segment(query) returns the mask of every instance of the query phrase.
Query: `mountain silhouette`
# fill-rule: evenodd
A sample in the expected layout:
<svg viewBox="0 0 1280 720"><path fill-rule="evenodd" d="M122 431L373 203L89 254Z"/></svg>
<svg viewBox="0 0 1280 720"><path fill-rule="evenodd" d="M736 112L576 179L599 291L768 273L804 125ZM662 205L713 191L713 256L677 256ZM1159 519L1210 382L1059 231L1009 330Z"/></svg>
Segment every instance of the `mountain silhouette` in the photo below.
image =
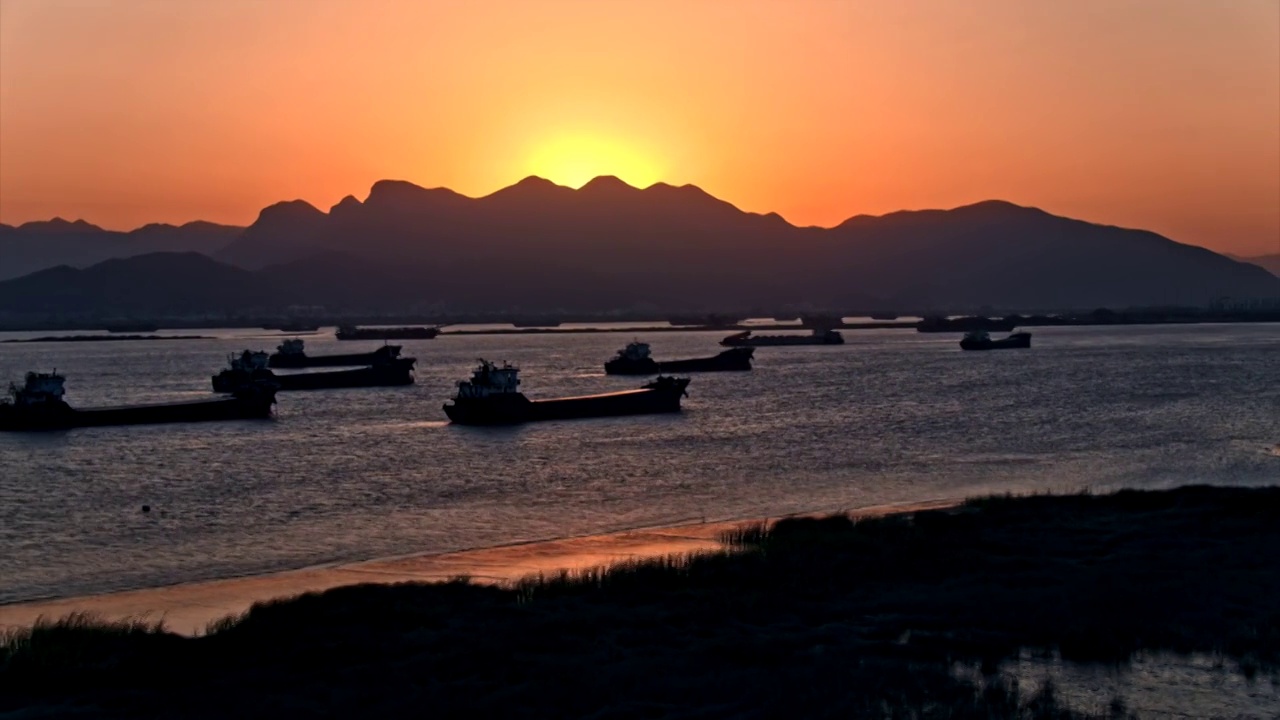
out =
<svg viewBox="0 0 1280 720"><path fill-rule="evenodd" d="M198 221L178 226L166 224L150 224L129 232L109 231L81 220L72 222L59 218L48 221L29 222L18 226L0 225L0 280L17 277L36 271L60 265L84 267L112 258L121 258L161 251L212 253L226 246L241 235L243 228Z"/></svg>
<svg viewBox="0 0 1280 720"><path fill-rule="evenodd" d="M1248 263L1263 268L1275 276L1280 277L1280 253L1249 257L1231 255L1227 256L1239 262Z"/></svg>
<svg viewBox="0 0 1280 720"><path fill-rule="evenodd" d="M606 175L574 190L534 176L478 199L397 180L377 181L364 202L349 195L326 212L300 200L264 207L257 220L212 255L221 265L203 267L213 282L224 282L235 267L252 271L234 302L323 305L333 310L358 308L550 311L598 311L641 307L667 311L735 311L751 308L977 308L983 306L1022 310L1085 309L1104 306L1203 305L1220 298L1280 298L1280 280L1261 269L1145 231L1093 224L1002 201L987 201L948 210L901 211L881 216L855 215L834 228L797 227L776 214L747 213L695 186L660 183L641 189ZM193 298L212 299L197 277L190 275ZM9 307L8 284L0 284L0 307ZM39 286L24 282L25 290L39 295ZM128 264L113 271L137 274Z"/></svg>

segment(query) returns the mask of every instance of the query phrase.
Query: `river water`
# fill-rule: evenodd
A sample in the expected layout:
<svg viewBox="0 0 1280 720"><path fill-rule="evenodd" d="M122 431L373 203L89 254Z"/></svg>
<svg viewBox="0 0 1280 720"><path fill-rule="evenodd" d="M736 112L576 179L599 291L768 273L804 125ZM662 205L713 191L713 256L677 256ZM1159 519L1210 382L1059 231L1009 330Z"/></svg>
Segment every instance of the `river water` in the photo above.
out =
<svg viewBox="0 0 1280 720"><path fill-rule="evenodd" d="M758 349L754 372L694 375L684 413L480 429L448 425L440 407L480 357L520 364L524 392L534 398L633 388L644 380L604 376L602 365L630 334L451 336L401 343L418 361L416 386L280 394L275 420L90 429L0 437L0 603L224 577L415 552L445 551L691 520L718 520L969 496L980 493L1166 487L1189 483L1248 484L1280 483L1280 325L1203 326L1037 328L1032 350L961 353L956 336L895 330L846 332L845 346ZM67 376L67 400L81 406L208 397L213 374L232 351L272 348L283 336L265 331L228 330L175 333L216 335L215 339L138 342L0 344L0 378L18 379L27 370L56 368ZM648 335L658 360L712 355L723 333L679 332ZM340 343L323 333L303 336L311 353L366 351L377 343Z"/></svg>

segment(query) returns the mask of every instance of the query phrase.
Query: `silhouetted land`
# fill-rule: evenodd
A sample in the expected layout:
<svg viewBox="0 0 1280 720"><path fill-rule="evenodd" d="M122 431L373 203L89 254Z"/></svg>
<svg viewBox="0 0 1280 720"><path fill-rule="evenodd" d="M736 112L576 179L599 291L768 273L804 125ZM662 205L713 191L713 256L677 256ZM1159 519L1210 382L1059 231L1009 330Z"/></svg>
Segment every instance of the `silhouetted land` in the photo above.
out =
<svg viewBox="0 0 1280 720"><path fill-rule="evenodd" d="M448 328L456 324L502 324L510 321L501 315L438 315L346 316L315 317L313 323L324 328L342 325L416 325L443 326L442 334L465 335L626 332L654 332L716 330L734 331L746 329L761 331L803 329L794 323L757 323L747 326L732 318L711 325L694 323L668 326L665 321L645 313L586 313L578 315L548 315L544 326L533 327L535 320L524 320L526 327ZM1051 314L1012 314L990 317L992 330L1010 327L1176 324L1235 323L1280 323L1280 306L1270 309L1156 308L1080 311ZM824 327L848 329L917 329L923 324L935 330L963 332L963 323L938 323L931 317L924 321L888 320L843 322L840 317L865 317L867 313L833 311ZM170 329L223 328L273 328L269 318L250 316L226 318L156 317L147 318L147 322ZM68 319L51 318L34 322L0 322L0 331L42 331L91 329L86 324ZM653 322L650 327L560 327L567 323L615 324ZM742 315L741 319L770 316L765 312ZM954 313L962 320L989 317ZM308 330L286 334L315 334ZM909 316L917 313L905 312L899 315Z"/></svg>
<svg viewBox="0 0 1280 720"><path fill-rule="evenodd" d="M117 335L87 335L65 336L50 336L22 339L9 339L0 342L7 343L42 343L65 342L94 342L117 341L157 341L214 339L210 336L188 335L159 336L155 335Z"/></svg>
<svg viewBox="0 0 1280 720"><path fill-rule="evenodd" d="M615 178L600 177L575 190L532 177L480 199L397 181L377 181L363 202L349 196L326 212L299 200L273 204L217 251L209 253L204 226L198 240L174 240L167 250L89 265L69 258L33 273L9 268L10 248L46 248L57 238L88 232L92 226L60 222L0 230L0 309L12 317L66 317L96 313L149 314L166 311L197 315L258 312L288 313L291 306L323 307L330 312L382 313L443 308L459 312L510 310L520 313L648 308L663 312L713 312L754 307L998 307L1024 309L1206 304L1220 297L1273 301L1280 297L1280 280L1261 268L1145 231L1092 224L1001 201L987 201L948 210L903 211L880 216L855 216L832 228L796 227L778 215L745 212L691 185L634 188Z"/></svg>
<svg viewBox="0 0 1280 720"><path fill-rule="evenodd" d="M245 617L217 624L205 638L179 638L148 624L102 625L77 617L12 635L0 647L0 711L25 710L31 715L221 717L392 717L428 715L486 717L1071 717L1049 697L1025 698L994 672L1000 662L1023 648L1060 652L1067 660L1121 664L1137 650L1215 653L1235 660L1247 675L1276 668L1280 658L1280 489L1186 487L1171 491L972 500L959 508L851 522L847 517L784 520L770 527L748 525L731 536L735 552L634 564L586 574L529 580L507 590L466 583L355 586L254 607ZM950 672L957 661L989 673L982 689Z"/></svg>

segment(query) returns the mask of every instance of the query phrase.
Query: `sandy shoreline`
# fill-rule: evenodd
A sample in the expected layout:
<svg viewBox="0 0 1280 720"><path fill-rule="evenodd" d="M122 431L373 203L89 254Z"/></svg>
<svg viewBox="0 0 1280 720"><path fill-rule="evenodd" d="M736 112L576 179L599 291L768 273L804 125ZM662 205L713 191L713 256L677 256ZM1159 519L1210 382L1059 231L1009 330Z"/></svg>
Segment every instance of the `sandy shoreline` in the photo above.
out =
<svg viewBox="0 0 1280 720"><path fill-rule="evenodd" d="M410 555L240 577L67 598L0 605L0 627L28 627L41 618L58 618L73 612L89 612L108 620L131 618L162 619L169 630L184 635L200 634L213 621L246 612L254 603L349 585L444 581L464 575L480 583L510 583L532 575L604 566L628 560L723 550L719 537L725 532L740 525L779 518L745 519L650 528L446 553ZM960 501L952 499L877 506L844 511L856 518L951 507Z"/></svg>

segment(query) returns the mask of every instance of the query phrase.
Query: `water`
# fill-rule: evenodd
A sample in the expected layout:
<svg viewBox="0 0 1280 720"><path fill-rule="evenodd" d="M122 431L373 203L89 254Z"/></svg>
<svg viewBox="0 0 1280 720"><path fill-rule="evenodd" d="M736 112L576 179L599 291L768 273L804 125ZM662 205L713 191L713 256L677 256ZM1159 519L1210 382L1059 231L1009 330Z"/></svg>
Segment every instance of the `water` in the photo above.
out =
<svg viewBox="0 0 1280 720"><path fill-rule="evenodd" d="M442 551L699 519L728 519L957 497L987 492L1168 487L1186 483L1259 484L1280 482L1280 325L1036 329L1033 350L962 354L953 336L891 330L847 332L844 347L759 348L755 372L695 375L683 414L479 429L448 426L440 406L479 357L519 363L526 393L535 398L637 387L641 379L604 376L601 364L631 337L623 334L474 336L403 342L406 354L419 358L417 386L281 394L275 421L80 429L55 434L0 434L0 602L108 591L425 551ZM280 334L244 330L182 333L218 335L212 340L59 344L0 344L0 378L55 366L68 377L68 401L81 406L208 397L210 377L233 351L274 347ZM713 355L722 332L671 332L649 336L657 358ZM339 343L328 334L305 335L310 353L373 349L371 343Z"/></svg>

